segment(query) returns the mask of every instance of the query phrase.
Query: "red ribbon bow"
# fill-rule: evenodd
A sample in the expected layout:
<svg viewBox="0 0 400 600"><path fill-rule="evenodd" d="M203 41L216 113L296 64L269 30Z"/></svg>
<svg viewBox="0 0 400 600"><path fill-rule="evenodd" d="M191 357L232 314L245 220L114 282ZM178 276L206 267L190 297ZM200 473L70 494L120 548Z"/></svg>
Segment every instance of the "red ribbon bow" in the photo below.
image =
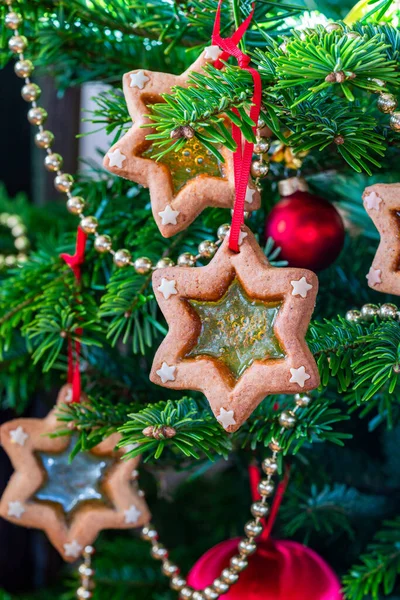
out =
<svg viewBox="0 0 400 600"><path fill-rule="evenodd" d="M213 65L220 70L223 66L222 61L232 56L237 60L239 67L251 73L254 83L253 102L250 111L250 117L254 123L253 132L256 132L257 124L261 109L262 87L260 74L256 69L249 67L250 57L241 51L238 45L248 28L252 20L254 12L254 4L250 14L231 37L222 38L220 33L221 23L221 8L223 0L219 0L211 43L220 47L223 52ZM232 251L239 252L239 242L241 227L244 222L244 211L246 194L248 185L254 144L245 140L243 144L240 128L232 122L232 135L237 147L234 156L234 168L236 195L229 241L229 246ZM232 110L239 116L237 109Z"/></svg>
<svg viewBox="0 0 400 600"><path fill-rule="evenodd" d="M72 384L72 402L80 403L81 394L80 356L81 347L81 342L75 339L75 357L72 341L69 337L68 342L68 383ZM77 232L76 250L74 255L70 255L65 253L61 254L60 256L72 270L78 283L81 281L81 266L84 262L85 258L85 252L87 236L79 226ZM77 328L76 333L79 337L83 332L83 328Z"/></svg>

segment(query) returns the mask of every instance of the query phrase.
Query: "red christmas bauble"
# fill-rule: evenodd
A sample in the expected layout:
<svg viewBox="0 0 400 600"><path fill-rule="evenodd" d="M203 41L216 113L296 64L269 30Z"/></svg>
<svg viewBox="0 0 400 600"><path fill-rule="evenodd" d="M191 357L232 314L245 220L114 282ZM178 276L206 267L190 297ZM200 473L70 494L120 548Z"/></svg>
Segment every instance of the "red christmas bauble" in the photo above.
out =
<svg viewBox="0 0 400 600"><path fill-rule="evenodd" d="M280 258L287 260L290 266L306 268L316 271L324 269L331 265L339 255L343 247L345 234L344 224L340 215L334 206L330 202L307 191L297 191L284 197L274 206L267 219L265 227L265 236L273 238L277 246L281 248Z"/></svg>
<svg viewBox="0 0 400 600"><path fill-rule="evenodd" d="M340 588L340 582L330 567L317 553L303 545L293 541L270 540L260 541L256 553L249 557L249 566L240 574L239 581L232 586L228 593L220 596L221 600L343 600ZM237 552L239 539L232 539L221 543L211 549L199 559L190 572L187 580L189 585L196 590L200 590L212 584L215 578L219 577L223 569L229 567L230 560Z"/></svg>

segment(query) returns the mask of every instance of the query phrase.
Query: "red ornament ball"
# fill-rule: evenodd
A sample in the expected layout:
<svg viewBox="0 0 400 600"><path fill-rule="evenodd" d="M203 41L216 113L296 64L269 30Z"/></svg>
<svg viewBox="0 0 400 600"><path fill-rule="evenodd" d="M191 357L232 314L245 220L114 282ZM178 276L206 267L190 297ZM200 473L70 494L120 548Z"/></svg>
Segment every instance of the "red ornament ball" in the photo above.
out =
<svg viewBox="0 0 400 600"><path fill-rule="evenodd" d="M343 600L340 588L340 582L330 567L317 553L303 545L293 541L269 540L259 541L256 553L248 558L249 565L240 575L238 582L233 585L227 593L220 596L221 600ZM214 579L220 576L223 569L229 567L230 560L237 552L239 539L232 539L223 542L212 548L202 556L192 569L187 579L188 585L197 590L201 590L213 583Z"/></svg>
<svg viewBox="0 0 400 600"><path fill-rule="evenodd" d="M281 250L279 257L287 261L289 266L306 268L317 271L327 268L334 262L339 255L343 247L345 235L344 225L340 215L334 206L330 202L307 191L296 191L290 195L284 197L274 206L267 219L265 227L265 237L272 237Z"/></svg>

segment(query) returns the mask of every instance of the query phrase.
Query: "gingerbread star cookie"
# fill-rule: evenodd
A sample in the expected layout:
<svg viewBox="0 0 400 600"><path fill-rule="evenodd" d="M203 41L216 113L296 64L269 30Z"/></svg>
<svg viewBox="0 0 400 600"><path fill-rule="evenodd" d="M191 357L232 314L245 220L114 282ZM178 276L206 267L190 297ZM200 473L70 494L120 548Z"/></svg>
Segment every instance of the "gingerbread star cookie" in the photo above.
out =
<svg viewBox="0 0 400 600"><path fill-rule="evenodd" d="M205 64L215 61L215 56L220 54L218 47L212 46L205 49L198 59L189 69L179 76L144 70L138 70L125 74L123 80L123 88L129 112L133 122L132 128L109 150L104 159L104 167L113 173L149 188L154 218L163 236L170 237L187 228L206 206L232 208L235 200L235 188L232 152L221 146L219 150L224 159L224 163L219 161L194 137L186 142L185 146L177 152L171 151L158 161L154 157L157 152L146 138L155 129L142 126L152 121L147 116L152 104L163 102L161 94L170 93L174 86L188 87L190 72L200 72ZM253 183L249 181L249 188L246 197L246 211L251 211L260 207L260 194Z"/></svg>
<svg viewBox="0 0 400 600"><path fill-rule="evenodd" d="M266 396L273 393L296 393L316 388L319 383L318 369L304 339L314 307L318 286L317 276L309 270L293 268L274 268L269 263L250 230L244 228L241 237L240 253L236 254L229 249L229 239L225 240L213 259L207 266L198 268L182 267L170 267L158 270L153 275L153 288L160 307L169 325L169 333L156 353L150 377L153 382L170 388L199 390L205 394L217 419L227 431L236 431Z"/></svg>
<svg viewBox="0 0 400 600"><path fill-rule="evenodd" d="M141 526L149 521L150 515L146 503L135 488L134 479L140 458L121 460L124 451L116 451L115 447L119 439L119 435L112 435L90 451L80 453L70 462L69 458L74 442L74 435L53 438L48 436L61 428L57 418L60 405L71 399L70 386L64 386L60 392L56 406L45 419L18 419L4 424L0 429L1 444L9 456L15 470L0 501L0 516L21 526L44 530L51 542L67 562L73 562L81 555L85 546L92 544L102 529L123 529Z"/></svg>
<svg viewBox="0 0 400 600"><path fill-rule="evenodd" d="M377 184L366 188L363 196L364 206L379 232L381 238L380 243L369 272L366 276L369 286L377 291L400 295L400 248L399 244L400 226L400 184Z"/></svg>

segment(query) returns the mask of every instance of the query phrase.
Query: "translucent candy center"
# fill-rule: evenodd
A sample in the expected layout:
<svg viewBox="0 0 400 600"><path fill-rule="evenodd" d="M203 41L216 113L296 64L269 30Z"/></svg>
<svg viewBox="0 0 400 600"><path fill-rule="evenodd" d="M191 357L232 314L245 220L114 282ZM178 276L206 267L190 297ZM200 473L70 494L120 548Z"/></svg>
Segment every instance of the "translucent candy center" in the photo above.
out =
<svg viewBox="0 0 400 600"><path fill-rule="evenodd" d="M186 356L195 357L206 355L220 359L230 370L236 379L256 360L262 360L282 358L284 354L274 333L274 325L281 303L277 302L265 302L249 297L245 292L236 278L223 297L215 302L207 302L192 300L188 300L200 319L201 323L201 330L195 345Z"/></svg>
<svg viewBox="0 0 400 600"><path fill-rule="evenodd" d="M51 502L59 504L67 515L82 503L95 500L107 503L107 499L102 490L102 484L107 468L114 463L113 459L97 456L87 452L81 452L69 463L69 457L75 441L71 441L70 446L64 451L60 453L52 453L38 452L36 455L42 466L46 476L42 486L36 493L34 497L38 500Z"/></svg>
<svg viewBox="0 0 400 600"><path fill-rule="evenodd" d="M199 176L205 176L221 178L226 178L223 164L195 138L186 142L183 149L176 152L172 151L163 156L158 162L166 166L171 174L174 194L178 193L189 181ZM159 154L159 149L155 150L152 144L148 149L143 152L142 157L152 159L154 155Z"/></svg>

